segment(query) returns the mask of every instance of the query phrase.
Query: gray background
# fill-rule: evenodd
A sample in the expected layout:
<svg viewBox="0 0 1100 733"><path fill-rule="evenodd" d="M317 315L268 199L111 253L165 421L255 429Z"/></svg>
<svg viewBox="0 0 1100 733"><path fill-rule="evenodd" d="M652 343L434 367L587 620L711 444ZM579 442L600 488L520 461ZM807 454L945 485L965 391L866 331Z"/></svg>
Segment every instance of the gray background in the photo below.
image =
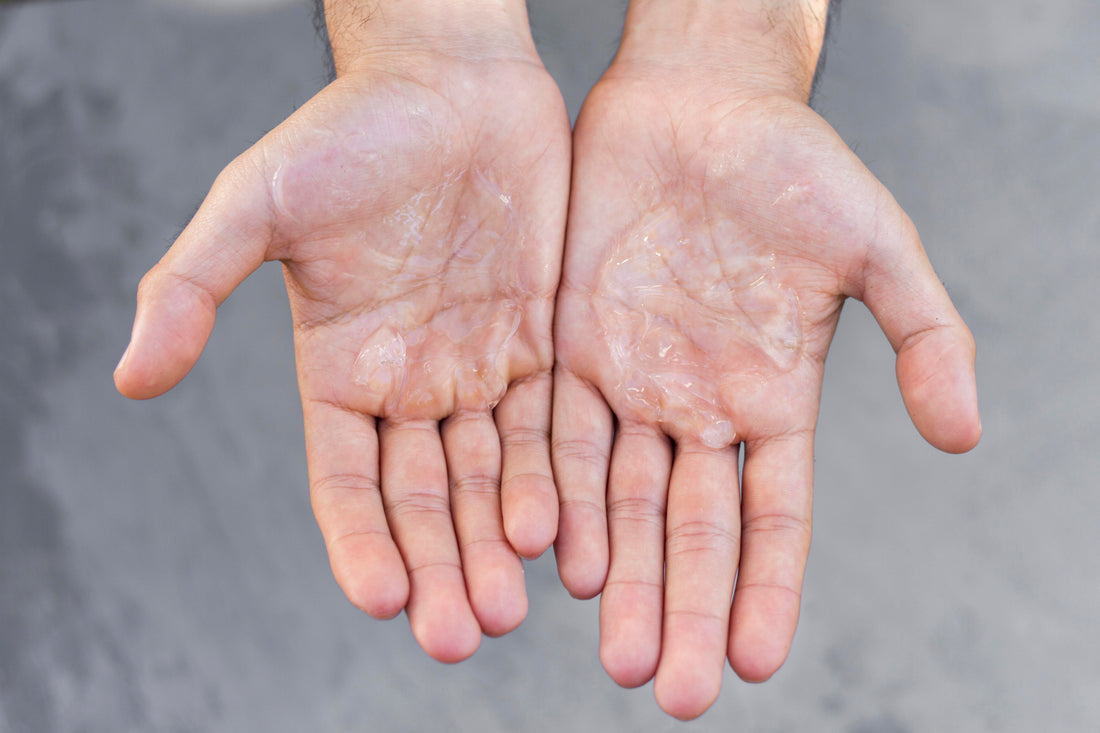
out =
<svg viewBox="0 0 1100 733"><path fill-rule="evenodd" d="M662 731L682 727L657 709L649 690L620 691L602 671L597 657L597 603L571 600L557 581L551 554L527 566L532 613L522 627L456 667L437 665L417 649L404 620L377 623L354 610L335 586L309 507L288 312L277 266L266 266L226 303L203 361L174 393L150 403L129 403L113 391L110 374L128 336L136 281L166 248L225 163L321 87L321 50L302 4L229 16L161 2L96 1L7 7L0 11L0 672L0 731ZM950 458L925 445L907 421L893 378L893 354L860 304L849 304L830 356L818 440L815 531L801 623L789 662L768 685L748 686L729 673L719 703L691 729L702 731L1094 731L1100 729L1098 486L1100 191L1100 5L1090 0L850 2L833 37L819 107L916 220L937 270L977 336L985 439L971 455ZM540 0L532 12L541 49L574 112L613 51L622 17L618 1Z"/></svg>

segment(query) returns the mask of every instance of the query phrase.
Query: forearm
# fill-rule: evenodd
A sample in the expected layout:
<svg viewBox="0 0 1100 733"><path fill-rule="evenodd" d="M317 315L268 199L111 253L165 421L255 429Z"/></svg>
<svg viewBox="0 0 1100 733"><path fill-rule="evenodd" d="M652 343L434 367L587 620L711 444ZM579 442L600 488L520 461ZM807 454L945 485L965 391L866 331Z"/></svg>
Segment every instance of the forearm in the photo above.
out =
<svg viewBox="0 0 1100 733"><path fill-rule="evenodd" d="M781 94L807 100L825 35L830 0L631 0L624 28L623 40L616 61L628 64L676 65L702 72L711 70L729 74L743 88L758 89L762 93Z"/></svg>
<svg viewBox="0 0 1100 733"><path fill-rule="evenodd" d="M377 58L395 53L414 57L426 53L444 54L472 60L505 56L526 57L534 52L524 0L323 0L326 24L331 42L337 74L342 74Z"/></svg>

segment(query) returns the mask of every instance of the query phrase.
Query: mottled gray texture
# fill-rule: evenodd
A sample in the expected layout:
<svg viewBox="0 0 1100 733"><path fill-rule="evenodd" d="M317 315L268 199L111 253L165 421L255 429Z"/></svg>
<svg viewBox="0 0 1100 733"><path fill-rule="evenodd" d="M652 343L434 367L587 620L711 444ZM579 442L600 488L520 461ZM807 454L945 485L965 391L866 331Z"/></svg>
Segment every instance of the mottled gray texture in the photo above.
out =
<svg viewBox="0 0 1100 733"><path fill-rule="evenodd" d="M5 733L163 731L447 731L673 730L646 690L620 691L598 666L596 603L574 601L561 589L550 556L527 565L532 611L524 626L455 667L442 667L419 652L403 620L376 623L351 608L334 584L309 508L287 309L277 267L264 268L227 302L202 362L175 392L149 404L126 403L111 387L110 372L127 339L135 285L194 210L221 166L310 96L322 82L321 52L304 5L263 13L214 16L171 4L98 0L0 9L0 425L0 730ZM973 454L952 458L925 446L908 423L893 379L893 354L860 304L849 304L830 357L818 438L816 524L801 624L790 661L770 684L749 687L729 674L719 703L692 729L722 731L1092 731L1100 729L1100 555L1094 548L1099 522L1100 325L1100 83L1096 63L1100 5L1083 0L990 3L968 0L955 3L846 3L830 54L818 106L909 210L951 295L976 333L985 438ZM539 0L533 3L537 40L574 113L611 55L620 29L621 2Z"/></svg>

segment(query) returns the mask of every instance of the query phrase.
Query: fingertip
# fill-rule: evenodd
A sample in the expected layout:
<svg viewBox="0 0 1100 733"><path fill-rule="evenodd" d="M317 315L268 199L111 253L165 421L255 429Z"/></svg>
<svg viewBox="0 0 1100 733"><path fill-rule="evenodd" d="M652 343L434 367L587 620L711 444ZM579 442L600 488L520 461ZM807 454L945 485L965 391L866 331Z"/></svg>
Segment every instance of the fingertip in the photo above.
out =
<svg viewBox="0 0 1100 733"><path fill-rule="evenodd" d="M642 686L651 680L655 674L657 663L656 655L648 653L643 647L629 644L600 644L600 659L602 666L615 683L624 688L633 689Z"/></svg>
<svg viewBox="0 0 1100 733"><path fill-rule="evenodd" d="M338 584L352 604L372 617L381 620L393 619L407 606L410 589L409 580L401 557L392 544L372 535L364 535L356 537L350 537L330 548L330 563Z"/></svg>
<svg viewBox="0 0 1100 733"><path fill-rule="evenodd" d="M563 585L573 598L580 600L590 600L600 593L606 578L606 567L602 573L592 572L583 575L579 574L567 575L559 564L559 577Z"/></svg>
<svg viewBox="0 0 1100 733"><path fill-rule="evenodd" d="M114 373L114 381L117 391L126 398L134 400L147 400L160 396L176 385L187 374L181 375L179 379L165 378L163 374L156 370L149 370L125 369Z"/></svg>
<svg viewBox="0 0 1100 733"><path fill-rule="evenodd" d="M789 634L786 629L793 626L784 619L779 619L777 623L769 623L766 618L759 616L751 618L740 616L732 625L727 652L727 658L733 671L745 682L759 684L767 681L780 669L787 659L793 637L793 630Z"/></svg>
<svg viewBox="0 0 1100 733"><path fill-rule="evenodd" d="M131 344L129 342L113 372L112 378L117 391L123 396L136 400L135 394L128 379L128 374L127 363L131 348Z"/></svg>
<svg viewBox="0 0 1100 733"><path fill-rule="evenodd" d="M164 390L158 389L159 385L155 374L151 372L147 365L142 364L143 359L135 359L134 354L141 346L135 347L135 342L137 338L137 328L135 324L134 332L113 373L113 381L118 392L125 397L135 400L144 400L160 395Z"/></svg>
<svg viewBox="0 0 1100 733"><path fill-rule="evenodd" d="M129 356L131 346L131 342L129 340L114 370L114 375L117 377L119 373L125 371L125 367Z"/></svg>
<svg viewBox="0 0 1100 733"><path fill-rule="evenodd" d="M526 559L537 559L553 544L557 534L558 514L558 506L552 495L540 490L527 492L510 492L503 508L503 515L505 534L509 542L518 555Z"/></svg>
<svg viewBox="0 0 1100 733"><path fill-rule="evenodd" d="M782 665L782 660L778 663L761 657L740 654L730 659L731 667L742 681L752 684L761 684L768 681L778 670Z"/></svg>
<svg viewBox="0 0 1100 733"><path fill-rule="evenodd" d="M689 668L682 667L672 674L667 674L658 669L654 686L654 695L657 703L664 712L681 721L689 721L698 718L710 708L717 699L721 685L721 676L699 674L699 667Z"/></svg>
<svg viewBox="0 0 1100 733"><path fill-rule="evenodd" d="M604 591L600 604L600 636L599 655L603 668L617 684L625 688L634 688L645 684L654 678L661 655L661 589L649 584L626 583L613 585Z"/></svg>
<svg viewBox="0 0 1100 733"><path fill-rule="evenodd" d="M528 602L525 592L516 597L491 601L479 601L471 599L475 609L475 613L482 632L487 636L494 638L506 635L520 626L527 616L528 610Z"/></svg>
<svg viewBox="0 0 1100 733"><path fill-rule="evenodd" d="M413 634L424 651L435 660L445 664L452 664L460 662L472 656L479 647L481 639L481 629L473 615L468 609L454 608L451 612L441 613L430 619L417 615L410 615L410 623Z"/></svg>
<svg viewBox="0 0 1100 733"><path fill-rule="evenodd" d="M563 585L574 598L585 600L593 598L603 590L609 570L609 552L605 517L595 517L588 523L575 512L562 511L557 540L554 545L559 577Z"/></svg>
<svg viewBox="0 0 1100 733"><path fill-rule="evenodd" d="M720 635L714 635L716 630L710 622L718 619L694 614L666 616L660 663L655 675L654 694L658 704L666 713L680 720L693 720L702 714L718 699L725 663L726 623L721 625Z"/></svg>
<svg viewBox="0 0 1100 733"><path fill-rule="evenodd" d="M498 561L490 565L484 565L477 573L472 565L468 565L465 572L470 605L483 633L490 637L503 636L518 627L526 617L528 610L528 601L524 585L523 566L513 554L507 563Z"/></svg>
<svg viewBox="0 0 1100 733"><path fill-rule="evenodd" d="M935 331L899 352L897 363L897 378L907 410L917 430L932 446L949 453L964 453L975 447L980 440L982 429L978 407L976 381L974 366L975 354L974 341L968 329L961 325Z"/></svg>
<svg viewBox="0 0 1100 733"><path fill-rule="evenodd" d="M407 602L408 588L406 583L403 588L399 585L384 585L377 587L371 585L361 586L349 586L343 590L351 603L369 616L378 620L389 620L394 618L404 609Z"/></svg>
<svg viewBox="0 0 1100 733"><path fill-rule="evenodd" d="M922 435L936 448L949 454L963 454L975 448L981 440L982 428L980 420L975 413L973 416L965 416L953 422L950 427L941 428L934 434L929 430L921 430Z"/></svg>
<svg viewBox="0 0 1100 733"><path fill-rule="evenodd" d="M185 377L197 361L212 331L216 313L216 305L208 294L193 286L183 285L179 278L163 274L155 268L140 283L138 295L138 307L131 339L114 373L115 386L127 398L141 400L153 398L168 391Z"/></svg>
<svg viewBox="0 0 1100 733"><path fill-rule="evenodd" d="M119 367L114 373L113 378L116 389L122 396L132 400L144 400L151 399L160 395L167 391L170 387L161 388L159 379L154 375L137 373L132 369Z"/></svg>

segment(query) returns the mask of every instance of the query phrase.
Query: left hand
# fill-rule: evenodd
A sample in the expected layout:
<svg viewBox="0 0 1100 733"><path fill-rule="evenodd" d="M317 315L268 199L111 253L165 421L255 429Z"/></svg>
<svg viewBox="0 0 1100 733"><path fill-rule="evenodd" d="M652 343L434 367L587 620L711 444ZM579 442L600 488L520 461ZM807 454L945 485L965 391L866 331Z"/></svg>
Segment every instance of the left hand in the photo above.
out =
<svg viewBox="0 0 1100 733"><path fill-rule="evenodd" d="M827 124L798 98L739 92L704 69L633 63L622 54L587 99L574 133L574 174L563 276L557 307L553 455L562 506L556 554L563 582L575 596L587 597L601 591L601 658L610 675L624 687L643 684L656 674L655 693L663 709L682 719L700 715L717 697L725 657L744 679L758 682L771 676L786 658L797 621L803 574L810 542L813 442L825 358L845 297L860 298L870 307L897 353L898 381L913 421L932 445L953 452L969 450L979 438L972 339L923 253L916 230L897 203ZM739 446L744 446L744 471L738 472Z"/></svg>

